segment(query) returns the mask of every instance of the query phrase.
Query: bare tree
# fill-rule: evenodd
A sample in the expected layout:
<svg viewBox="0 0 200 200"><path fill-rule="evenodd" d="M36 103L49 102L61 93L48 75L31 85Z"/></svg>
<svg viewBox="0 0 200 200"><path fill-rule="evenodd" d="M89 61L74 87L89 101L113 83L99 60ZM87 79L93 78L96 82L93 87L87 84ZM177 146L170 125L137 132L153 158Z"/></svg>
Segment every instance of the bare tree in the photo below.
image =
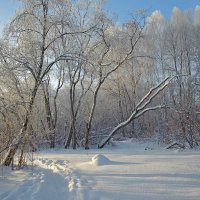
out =
<svg viewBox="0 0 200 200"><path fill-rule="evenodd" d="M98 48L94 52L98 55L94 55L95 61L93 64L96 72L96 82L95 86L93 90L92 105L90 108L89 115L88 119L86 123L85 134L85 149L89 149L89 137L95 110L97 102L98 94L102 86L109 76L113 73L127 61L133 57L134 51L137 45L141 38L143 28L140 23L144 19L142 14L142 19L132 21L124 25L124 29L122 31L114 27L110 27L109 23L102 19L102 23L97 32L99 39L97 40L98 44ZM116 36L117 33L119 38L115 38ZM126 38L126 41L123 40L123 37ZM115 30L115 35L114 33ZM99 50L100 47L100 52Z"/></svg>
<svg viewBox="0 0 200 200"><path fill-rule="evenodd" d="M77 115L78 115L81 104L84 97L88 92L90 89L93 82L93 76L91 73L89 80L85 82L85 78L86 79L88 75L87 71L84 66L85 64L81 62L77 62L75 67L72 68L68 67L69 80L70 86L69 90L70 102L70 108L71 116L70 129L69 133L68 138L65 144L65 148L68 148L70 145L72 139L73 150L74 149L76 149L77 139L77 132L76 125ZM73 66L73 65L74 64L70 65Z"/></svg>
<svg viewBox="0 0 200 200"><path fill-rule="evenodd" d="M141 116L145 113L149 111L158 109L162 108L166 108L166 105L159 105L151 107L146 108L158 94L168 86L170 82L174 77L167 77L166 79L154 87L150 89L148 93L142 98L136 106L134 110L127 120L126 120L115 127L111 132L108 137L103 140L99 145L99 148L103 148L110 140L116 133L117 131L127 125L132 121L137 118Z"/></svg>
<svg viewBox="0 0 200 200"><path fill-rule="evenodd" d="M11 39L14 39L14 43L10 49L13 52L9 54L4 54L4 58L13 60L18 63L19 69L28 71L30 77L33 81L33 86L31 90L30 98L27 106L26 111L21 129L17 136L16 140L12 142L6 157L4 161L4 165L10 165L11 162L20 144L23 140L26 134L29 121L32 112L35 99L38 90L44 78L49 72L54 65L58 62L62 60L69 60L76 59L77 55L71 53L69 49L56 56L57 57L52 56L52 48L56 42L61 41L62 37L67 37L71 35L78 34L83 34L89 31L92 28L87 26L85 30L81 30L73 24L70 24L72 19L68 18L70 15L66 14L66 12L70 12L69 2L63 1L56 2L56 1L39 0L37 1L24 1L24 9L21 13L17 15L11 23L10 27L10 31ZM67 24L65 20L69 21L68 25L68 29L64 32L60 31L61 26L60 25L64 23ZM68 10L63 9L68 7Z"/></svg>
<svg viewBox="0 0 200 200"><path fill-rule="evenodd" d="M59 91L62 87L64 83L64 77L65 75L63 67L57 66L58 70L59 70L58 79L55 90L54 94L50 94L50 76L46 77L48 78L42 82L42 88L44 96L45 109L46 113L46 119L48 127L49 138L50 142L50 148L54 148L55 147L56 139L56 131L58 116L57 99L59 92ZM53 102L51 104L51 98ZM54 89L51 89L52 93L53 92L52 90Z"/></svg>

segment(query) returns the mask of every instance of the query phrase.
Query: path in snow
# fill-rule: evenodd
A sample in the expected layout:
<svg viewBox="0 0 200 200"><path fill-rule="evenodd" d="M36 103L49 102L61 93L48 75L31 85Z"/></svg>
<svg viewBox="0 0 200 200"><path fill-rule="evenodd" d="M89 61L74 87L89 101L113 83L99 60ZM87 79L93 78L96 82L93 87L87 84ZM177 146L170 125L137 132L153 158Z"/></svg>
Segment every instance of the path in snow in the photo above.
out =
<svg viewBox="0 0 200 200"><path fill-rule="evenodd" d="M0 177L0 200L75 200L88 199L88 191L91 187L90 182L80 176L79 172L72 168L69 161L44 158L39 158L35 160L35 167L33 171L24 170L9 172L14 175L5 178L1 180ZM4 192L1 192L1 187L5 182L4 190ZM15 185L11 184L14 180Z"/></svg>
<svg viewBox="0 0 200 200"><path fill-rule="evenodd" d="M0 192L0 199L3 200L49 200L53 199L58 200L66 200L66 196L68 196L68 181L59 173L54 170L53 172L51 168L48 169L48 165L44 165L46 164L40 160L36 160L37 164L41 164L42 162L43 168L37 167L35 167L33 171L29 171L25 170L26 174L22 174L24 177L19 177L19 179L15 186L16 187L12 187L9 192L7 191L1 194ZM16 181L12 178L8 177L3 180L8 186L12 181ZM11 173L17 174L15 173L24 173L24 169L19 171L15 171ZM54 165L50 165L56 169L57 166L53 164Z"/></svg>
<svg viewBox="0 0 200 200"><path fill-rule="evenodd" d="M166 151L162 152L156 151L134 151L130 149L116 150L110 150L73 151L64 151L46 152L40 153L40 157L35 160L35 167L33 171L24 170L20 171L14 171L3 180L0 179L0 200L119 200L123 199L130 200L199 200L200 194L200 157L199 152L180 152Z"/></svg>

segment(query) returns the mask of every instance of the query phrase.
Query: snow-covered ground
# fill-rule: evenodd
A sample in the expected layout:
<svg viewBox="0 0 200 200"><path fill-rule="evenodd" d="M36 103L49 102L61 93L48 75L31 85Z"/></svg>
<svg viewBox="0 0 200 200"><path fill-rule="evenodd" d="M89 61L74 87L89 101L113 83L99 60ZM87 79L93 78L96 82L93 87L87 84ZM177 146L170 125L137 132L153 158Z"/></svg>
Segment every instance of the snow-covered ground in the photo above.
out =
<svg viewBox="0 0 200 200"><path fill-rule="evenodd" d="M200 200L200 155L199 151L185 151L163 150L161 148L153 147L144 143L135 143L130 141L118 143L112 147L101 150L94 149L86 151L84 150L65 150L41 151L35 154L34 167L32 171L31 166L27 169L11 171L9 168L4 168L3 177L0 170L0 200L123 200Z"/></svg>

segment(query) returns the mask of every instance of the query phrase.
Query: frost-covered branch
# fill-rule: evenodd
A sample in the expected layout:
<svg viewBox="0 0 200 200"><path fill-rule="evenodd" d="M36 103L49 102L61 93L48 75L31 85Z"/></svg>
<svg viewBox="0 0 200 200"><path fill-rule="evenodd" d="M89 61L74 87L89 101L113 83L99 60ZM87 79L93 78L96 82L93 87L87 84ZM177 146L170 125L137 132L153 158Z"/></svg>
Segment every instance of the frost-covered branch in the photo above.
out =
<svg viewBox="0 0 200 200"><path fill-rule="evenodd" d="M160 105L153 107L146 108L158 94L162 91L168 86L172 79L173 79L178 76L171 76L173 77L168 77L161 82L157 85L149 90L149 91L139 102L136 106L129 118L115 127L108 136L108 137L103 140L102 141L99 145L99 148L103 148L116 133L118 130L124 127L130 123L133 120L139 117L145 113L149 111L158 109L162 108L166 108L167 106Z"/></svg>

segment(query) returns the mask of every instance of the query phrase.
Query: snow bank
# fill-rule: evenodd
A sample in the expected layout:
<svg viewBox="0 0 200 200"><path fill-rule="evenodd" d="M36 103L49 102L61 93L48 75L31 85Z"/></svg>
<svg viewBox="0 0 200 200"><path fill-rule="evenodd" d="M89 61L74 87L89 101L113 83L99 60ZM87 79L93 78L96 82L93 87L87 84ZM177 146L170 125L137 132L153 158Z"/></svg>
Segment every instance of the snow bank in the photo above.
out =
<svg viewBox="0 0 200 200"><path fill-rule="evenodd" d="M25 169L18 171L11 171L9 167L4 167L3 172L4 179L1 178L1 170L0 173L0 200L67 200L100 200L104 199L111 200L123 199L130 200L183 200L199 200L200 194L200 155L198 151L184 151L177 153L167 150L144 151L147 145L142 145L143 151L133 150L132 148L122 149L110 149L82 151L64 151L57 152L40 153L39 157L34 162L35 166L33 170ZM130 142L130 146L137 147L136 142ZM121 145L128 146L128 142L120 142Z"/></svg>
<svg viewBox="0 0 200 200"><path fill-rule="evenodd" d="M92 165L98 166L110 164L111 162L107 157L101 154L99 154L95 155L94 157L92 157L91 161Z"/></svg>

